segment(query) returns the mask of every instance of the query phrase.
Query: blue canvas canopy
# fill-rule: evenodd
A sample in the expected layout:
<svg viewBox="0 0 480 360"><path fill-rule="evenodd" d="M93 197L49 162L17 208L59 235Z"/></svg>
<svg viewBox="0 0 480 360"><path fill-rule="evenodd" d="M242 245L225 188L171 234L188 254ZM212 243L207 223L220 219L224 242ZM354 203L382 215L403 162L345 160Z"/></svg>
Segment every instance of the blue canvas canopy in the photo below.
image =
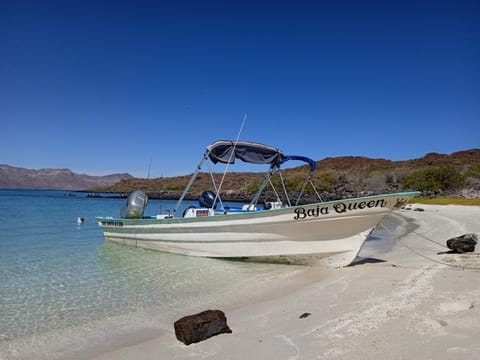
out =
<svg viewBox="0 0 480 360"><path fill-rule="evenodd" d="M236 158L244 162L256 164L265 164L278 165L283 161L284 155L280 149L259 143L243 141L220 140L213 143L207 147L208 156L213 163L217 163L234 164Z"/></svg>

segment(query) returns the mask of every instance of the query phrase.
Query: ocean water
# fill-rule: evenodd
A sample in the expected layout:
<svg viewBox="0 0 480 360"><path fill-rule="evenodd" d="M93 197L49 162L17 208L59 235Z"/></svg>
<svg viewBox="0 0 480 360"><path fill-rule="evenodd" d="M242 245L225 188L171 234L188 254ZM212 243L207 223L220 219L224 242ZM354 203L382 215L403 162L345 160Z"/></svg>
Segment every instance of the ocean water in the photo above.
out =
<svg viewBox="0 0 480 360"><path fill-rule="evenodd" d="M165 326L182 316L224 304L235 304L238 298L245 297L244 289L250 289L252 298L272 280L287 278L300 271L301 267L282 264L267 264L189 257L162 253L104 242L103 235L95 220L95 216L117 216L124 199L88 198L84 194L61 191L0 190L0 359L48 359L61 358L95 344L99 345L112 339L148 329L155 333L169 330ZM145 214L152 215L174 207L175 202L151 200ZM84 224L76 224L79 216L85 219ZM185 201L185 207L193 204Z"/></svg>

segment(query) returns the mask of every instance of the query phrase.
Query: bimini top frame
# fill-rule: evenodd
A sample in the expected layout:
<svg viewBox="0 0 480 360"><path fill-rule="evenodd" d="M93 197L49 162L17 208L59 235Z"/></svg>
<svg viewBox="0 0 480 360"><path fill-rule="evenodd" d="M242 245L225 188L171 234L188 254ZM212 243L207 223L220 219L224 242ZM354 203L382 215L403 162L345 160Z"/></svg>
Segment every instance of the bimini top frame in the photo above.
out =
<svg viewBox="0 0 480 360"><path fill-rule="evenodd" d="M251 204L256 205L261 194L273 175L279 170L281 165L290 160L297 160L307 162L310 166L310 173L302 189L302 194L307 182L311 179L311 174L315 168L316 164L313 160L303 156L285 156L281 149L255 142L224 140L220 140L214 142L207 147L196 169L178 200L174 210L175 215L182 202L202 168L205 162L209 160L214 163L234 164L236 159L240 160L247 163L258 164L269 164L270 168L262 184L253 198Z"/></svg>

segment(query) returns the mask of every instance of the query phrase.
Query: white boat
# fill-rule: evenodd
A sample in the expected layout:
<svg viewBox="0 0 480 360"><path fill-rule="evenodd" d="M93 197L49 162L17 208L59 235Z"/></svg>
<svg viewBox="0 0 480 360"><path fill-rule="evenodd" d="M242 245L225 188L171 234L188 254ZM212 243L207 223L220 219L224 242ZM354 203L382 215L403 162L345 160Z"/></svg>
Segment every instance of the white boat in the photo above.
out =
<svg viewBox="0 0 480 360"><path fill-rule="evenodd" d="M414 191L346 199L334 201L298 204L308 184L313 185L311 178L316 162L304 156L287 156L277 148L254 142L220 140L208 146L199 164L173 210L156 216L142 216L148 199L142 191L135 191L128 198L119 218L105 217L96 218L107 240L133 246L173 253L194 256L226 258L259 258L314 255L325 265L331 267L347 266L353 262L369 234L381 220L419 193ZM238 159L248 163L269 165L269 169L262 184L250 203L238 208L227 207L219 196L221 185L214 184L216 192L206 191L200 196L199 206L186 208L183 214L176 215L185 197L205 162L232 164ZM262 208L258 202L266 186L272 185L271 179L288 160L306 161L310 166L310 170L294 205L285 192L286 201L267 201Z"/></svg>

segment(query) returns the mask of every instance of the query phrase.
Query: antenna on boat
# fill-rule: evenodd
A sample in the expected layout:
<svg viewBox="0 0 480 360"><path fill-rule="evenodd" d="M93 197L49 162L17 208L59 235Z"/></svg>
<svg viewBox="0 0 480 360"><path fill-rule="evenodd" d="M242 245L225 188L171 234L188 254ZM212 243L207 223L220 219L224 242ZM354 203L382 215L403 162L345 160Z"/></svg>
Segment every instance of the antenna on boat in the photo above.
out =
<svg viewBox="0 0 480 360"><path fill-rule="evenodd" d="M150 157L149 164L148 168L147 179L150 179L150 174L152 159L152 157Z"/></svg>
<svg viewBox="0 0 480 360"><path fill-rule="evenodd" d="M238 133L233 147L233 150L230 155L228 163L226 165L226 169L224 173L224 176L233 157L235 157L235 149L240 137L247 119L248 114L245 114L243 119ZM222 180L223 182L223 179Z"/></svg>
<svg viewBox="0 0 480 360"><path fill-rule="evenodd" d="M227 163L220 183L216 192L216 195L213 203L215 203L219 197L219 194L226 175L229 166L231 161L235 156L235 149L246 122L248 114L246 113L242 121L240 128L233 146L233 149L231 153Z"/></svg>

